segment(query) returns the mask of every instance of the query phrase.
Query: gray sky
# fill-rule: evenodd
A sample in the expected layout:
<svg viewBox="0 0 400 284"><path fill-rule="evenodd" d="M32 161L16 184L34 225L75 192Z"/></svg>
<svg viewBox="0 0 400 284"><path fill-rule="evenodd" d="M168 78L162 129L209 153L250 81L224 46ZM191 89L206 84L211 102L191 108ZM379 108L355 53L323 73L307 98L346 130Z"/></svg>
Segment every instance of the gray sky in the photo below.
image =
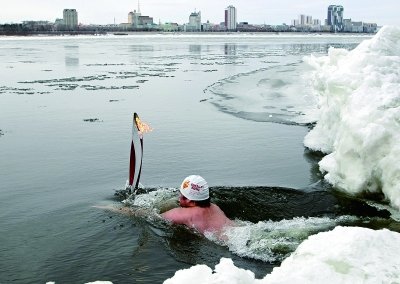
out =
<svg viewBox="0 0 400 284"><path fill-rule="evenodd" d="M246 21L253 24L278 24L285 23L290 24L292 19L297 19L299 14L311 15L315 19L320 19L323 23L326 16L328 6L332 4L344 5L344 18L350 18L354 21L374 22L380 25L395 25L400 26L400 19L398 15L400 8L400 0L337 0L333 1L323 0L203 0L199 1L187 0L140 0L140 8L142 15L153 17L155 23L162 22L176 22L180 24L187 23L190 13L196 10L201 12L203 22L209 21L213 23L218 23L224 21L224 10L229 4L237 7L237 18L238 22ZM139 0L22 0L0 0L0 24L12 22L16 23L26 20L46 20L54 22L55 18L62 18L62 12L64 8L72 8L77 10L79 22L85 24L110 24L114 22L118 23L127 22L127 14L137 8Z"/></svg>

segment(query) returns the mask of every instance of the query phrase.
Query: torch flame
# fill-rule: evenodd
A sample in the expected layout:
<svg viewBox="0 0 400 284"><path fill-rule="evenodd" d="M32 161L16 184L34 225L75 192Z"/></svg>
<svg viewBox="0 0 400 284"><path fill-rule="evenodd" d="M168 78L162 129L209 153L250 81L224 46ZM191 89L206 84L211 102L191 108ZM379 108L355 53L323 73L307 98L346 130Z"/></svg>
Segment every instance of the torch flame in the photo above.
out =
<svg viewBox="0 0 400 284"><path fill-rule="evenodd" d="M136 117L136 122L139 132L143 134L144 133L150 132L154 130L153 129L151 126L144 122L139 119L139 117Z"/></svg>

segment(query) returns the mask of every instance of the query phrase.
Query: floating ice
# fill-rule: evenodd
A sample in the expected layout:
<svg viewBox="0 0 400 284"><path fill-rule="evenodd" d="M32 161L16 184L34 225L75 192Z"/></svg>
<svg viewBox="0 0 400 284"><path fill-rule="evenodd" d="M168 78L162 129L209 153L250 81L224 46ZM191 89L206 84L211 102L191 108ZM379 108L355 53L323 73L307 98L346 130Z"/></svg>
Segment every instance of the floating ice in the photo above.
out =
<svg viewBox="0 0 400 284"><path fill-rule="evenodd" d="M347 192L355 194L362 192L382 192L395 208L400 209L400 164L398 160L400 151L400 28L394 27L383 27L373 38L364 41L352 51L330 48L327 56L317 58L312 56L305 59L314 70L311 74L311 78L314 94L318 98L319 114L318 122L305 138L304 143L306 147L328 153L319 164L322 172L327 172L325 178L336 187Z"/></svg>
<svg viewBox="0 0 400 284"><path fill-rule="evenodd" d="M241 283L269 284L286 283L365 283L398 283L400 279L400 246L400 234L385 229L378 231L357 227L336 227L334 230L313 235L303 242L292 255L283 261L280 267L275 267L271 274L262 279L255 279L254 274L250 271L236 267L230 259L222 258L214 271L206 265L199 265L183 270L177 271L173 277L166 280L164 284L176 284L189 282L193 284L208 283L230 284Z"/></svg>

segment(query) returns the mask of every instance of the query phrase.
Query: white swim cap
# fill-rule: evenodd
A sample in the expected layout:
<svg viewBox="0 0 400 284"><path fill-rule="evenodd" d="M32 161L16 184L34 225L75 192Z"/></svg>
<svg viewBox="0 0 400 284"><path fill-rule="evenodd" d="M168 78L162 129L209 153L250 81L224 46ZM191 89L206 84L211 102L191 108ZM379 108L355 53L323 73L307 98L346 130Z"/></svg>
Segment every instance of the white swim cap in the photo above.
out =
<svg viewBox="0 0 400 284"><path fill-rule="evenodd" d="M181 194L185 197L190 200L197 201L205 200L209 198L209 188L207 183L204 178L198 175L192 175L185 178L182 183L180 189Z"/></svg>

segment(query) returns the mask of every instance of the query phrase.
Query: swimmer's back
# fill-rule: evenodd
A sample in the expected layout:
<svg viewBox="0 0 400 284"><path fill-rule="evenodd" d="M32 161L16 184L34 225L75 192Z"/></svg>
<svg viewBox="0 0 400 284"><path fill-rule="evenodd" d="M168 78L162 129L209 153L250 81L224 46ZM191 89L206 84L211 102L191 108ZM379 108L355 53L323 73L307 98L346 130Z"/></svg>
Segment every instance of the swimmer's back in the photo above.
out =
<svg viewBox="0 0 400 284"><path fill-rule="evenodd" d="M162 214L164 218L176 224L183 224L195 229L203 234L207 231L212 232L220 232L225 226L229 226L233 224L231 220L227 218L223 211L215 204L211 203L209 207L186 207L176 208L168 211Z"/></svg>

